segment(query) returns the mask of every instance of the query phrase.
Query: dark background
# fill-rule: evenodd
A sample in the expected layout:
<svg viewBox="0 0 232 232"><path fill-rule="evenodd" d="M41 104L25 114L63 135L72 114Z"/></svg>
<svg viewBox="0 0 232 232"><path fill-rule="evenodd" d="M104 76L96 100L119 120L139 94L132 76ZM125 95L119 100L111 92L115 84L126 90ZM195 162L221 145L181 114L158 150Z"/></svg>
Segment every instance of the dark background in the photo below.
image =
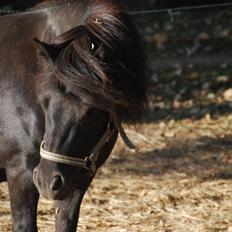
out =
<svg viewBox="0 0 232 232"><path fill-rule="evenodd" d="M131 10L153 9L162 8L170 8L181 7L199 5L214 4L218 4L232 2L232 0L143 0L145 1L139 0L121 0L122 2L127 4ZM0 7L7 7L11 9L18 10L24 10L40 2L43 2L40 0L13 0L15 1L9 0L1 0L0 5Z"/></svg>

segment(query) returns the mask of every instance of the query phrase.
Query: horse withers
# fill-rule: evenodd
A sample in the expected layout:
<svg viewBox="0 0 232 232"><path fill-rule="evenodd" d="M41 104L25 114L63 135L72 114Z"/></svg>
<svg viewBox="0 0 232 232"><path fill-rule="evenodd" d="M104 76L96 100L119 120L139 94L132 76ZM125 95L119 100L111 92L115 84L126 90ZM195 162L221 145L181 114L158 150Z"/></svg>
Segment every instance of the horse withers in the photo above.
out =
<svg viewBox="0 0 232 232"><path fill-rule="evenodd" d="M82 198L98 169L108 157L115 144L119 132L127 147L137 149L127 137L121 125L121 119L126 116L135 118L143 113L146 102L145 92L146 82L144 72L144 57L138 33L131 19L119 4L114 1L104 0L85 0L81 1L67 0L65 1L45 1L28 12L0 17L0 99L1 103L0 116L1 137L0 142L0 181L7 180L9 189L13 227L13 231L37 231L36 220L36 213L39 194L55 201L56 213L56 231L76 231L77 222Z"/></svg>

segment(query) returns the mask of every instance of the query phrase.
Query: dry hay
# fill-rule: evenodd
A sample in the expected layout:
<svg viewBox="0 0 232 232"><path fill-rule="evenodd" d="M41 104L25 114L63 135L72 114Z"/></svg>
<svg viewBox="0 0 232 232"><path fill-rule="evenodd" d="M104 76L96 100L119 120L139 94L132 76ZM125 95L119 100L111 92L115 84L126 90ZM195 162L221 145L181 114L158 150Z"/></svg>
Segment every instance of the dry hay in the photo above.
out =
<svg viewBox="0 0 232 232"><path fill-rule="evenodd" d="M232 116L219 117L215 120L207 116L205 118L195 121L188 119L177 121L170 120L165 122L139 125L134 128L128 127L127 132L134 141L142 147L141 152L133 154L129 153L120 142L104 166L99 172L86 195L82 206L79 227L79 231L118 232L221 232L232 232L232 158L231 154L232 150L231 134L232 130ZM39 204L38 219L39 231L46 232L54 232L54 212L51 202L42 199ZM10 220L9 200L7 195L6 184L0 184L0 232L11 231Z"/></svg>

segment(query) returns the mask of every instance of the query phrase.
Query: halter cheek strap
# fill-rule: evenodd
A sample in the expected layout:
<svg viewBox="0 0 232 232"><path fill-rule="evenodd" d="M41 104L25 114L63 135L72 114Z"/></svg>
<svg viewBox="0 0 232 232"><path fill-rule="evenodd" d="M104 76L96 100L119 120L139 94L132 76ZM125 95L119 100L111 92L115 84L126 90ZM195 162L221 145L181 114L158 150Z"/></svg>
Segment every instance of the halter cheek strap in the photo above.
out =
<svg viewBox="0 0 232 232"><path fill-rule="evenodd" d="M84 159L74 157L62 154L52 153L54 152L47 151L44 149L44 145L45 141L42 141L40 148L40 156L45 159L55 162L59 163L73 166L86 169L87 170L93 175L95 174L96 170L96 162L98 158L101 149L104 145L104 144L108 142L112 136L112 135L114 131L109 122L107 129L106 130L98 142L95 146L90 155L85 157Z"/></svg>
<svg viewBox="0 0 232 232"><path fill-rule="evenodd" d="M120 134L122 139L129 149L133 151L137 151L138 149L129 139L126 134L116 114L111 114L109 123L106 130L98 142L93 149L90 155L83 159L70 156L62 154L52 153L54 152L46 151L44 148L44 141L42 141L40 148L40 154L42 158L55 162L73 166L81 168L83 168L89 171L92 176L96 173L96 162L98 159L98 157L102 148L112 137L115 130L116 128L119 133Z"/></svg>

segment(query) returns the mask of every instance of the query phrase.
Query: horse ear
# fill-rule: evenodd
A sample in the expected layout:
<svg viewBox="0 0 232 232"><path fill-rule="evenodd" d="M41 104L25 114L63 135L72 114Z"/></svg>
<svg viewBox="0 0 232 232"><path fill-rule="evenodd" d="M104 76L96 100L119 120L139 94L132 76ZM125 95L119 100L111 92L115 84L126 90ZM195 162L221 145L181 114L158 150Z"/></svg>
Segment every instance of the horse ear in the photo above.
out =
<svg viewBox="0 0 232 232"><path fill-rule="evenodd" d="M37 43L37 47L42 55L46 58L50 60L51 60L54 64L59 55L61 51L64 47L64 45L60 45L48 44L39 40L36 38L33 40Z"/></svg>

